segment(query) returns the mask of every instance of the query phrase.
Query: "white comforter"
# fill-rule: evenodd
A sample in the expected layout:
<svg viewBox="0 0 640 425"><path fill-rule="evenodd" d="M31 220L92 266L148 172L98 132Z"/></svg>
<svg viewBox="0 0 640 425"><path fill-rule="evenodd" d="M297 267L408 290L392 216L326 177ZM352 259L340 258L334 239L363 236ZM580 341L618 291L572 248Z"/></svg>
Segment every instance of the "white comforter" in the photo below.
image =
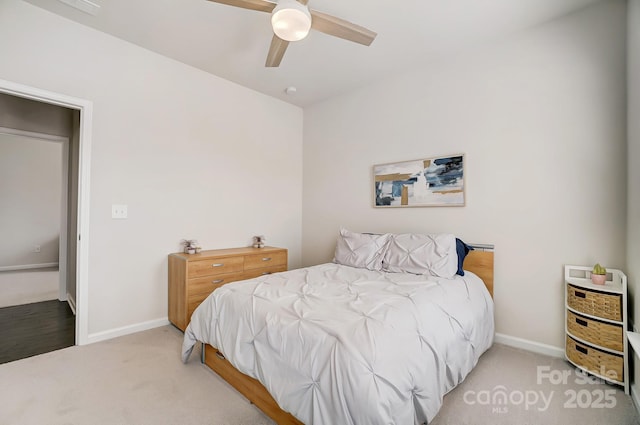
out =
<svg viewBox="0 0 640 425"><path fill-rule="evenodd" d="M240 371L259 380L273 396L280 406L306 424L421 424L431 421L441 406L443 396L464 379L476 364L481 354L491 346L494 332L493 302L482 281L469 271L453 280L400 273L377 272L329 263L228 284L216 290L197 308L185 333L182 357L185 363L197 341L205 342L217 348Z"/></svg>

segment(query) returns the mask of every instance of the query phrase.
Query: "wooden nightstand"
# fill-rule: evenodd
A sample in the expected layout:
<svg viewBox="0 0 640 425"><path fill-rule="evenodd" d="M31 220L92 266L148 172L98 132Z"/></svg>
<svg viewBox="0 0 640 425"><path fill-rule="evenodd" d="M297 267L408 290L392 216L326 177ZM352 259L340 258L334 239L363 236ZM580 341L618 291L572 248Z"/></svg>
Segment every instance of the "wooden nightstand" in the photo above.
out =
<svg viewBox="0 0 640 425"><path fill-rule="evenodd" d="M222 285L235 281L253 278L263 275L287 270L287 249L271 247L258 248L248 247L202 251L198 254L173 253L168 256L168 299L169 319L175 326L184 331L194 310L209 294Z"/></svg>
<svg viewBox="0 0 640 425"><path fill-rule="evenodd" d="M620 270L608 269L606 285L593 284L590 279L591 267L565 266L566 301L565 306L565 325L566 339L565 354L568 361L591 374L624 387L626 393L629 394L628 352L627 341L627 278Z"/></svg>

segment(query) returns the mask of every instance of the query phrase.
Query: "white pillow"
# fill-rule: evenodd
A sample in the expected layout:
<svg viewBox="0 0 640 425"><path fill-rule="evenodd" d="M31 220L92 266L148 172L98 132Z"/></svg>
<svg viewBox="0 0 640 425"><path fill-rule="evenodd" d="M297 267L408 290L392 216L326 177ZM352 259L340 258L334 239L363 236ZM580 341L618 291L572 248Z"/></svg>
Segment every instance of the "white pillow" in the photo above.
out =
<svg viewBox="0 0 640 425"><path fill-rule="evenodd" d="M386 234L379 235L356 233L345 229L341 229L337 242L333 262L353 267L364 268L371 270L381 270L384 254L390 235Z"/></svg>
<svg viewBox="0 0 640 425"><path fill-rule="evenodd" d="M394 234L390 238L383 262L383 270L391 272L403 272L417 274L429 274L435 276L447 278L453 278L457 271L457 264L458 260L455 236L451 234Z"/></svg>

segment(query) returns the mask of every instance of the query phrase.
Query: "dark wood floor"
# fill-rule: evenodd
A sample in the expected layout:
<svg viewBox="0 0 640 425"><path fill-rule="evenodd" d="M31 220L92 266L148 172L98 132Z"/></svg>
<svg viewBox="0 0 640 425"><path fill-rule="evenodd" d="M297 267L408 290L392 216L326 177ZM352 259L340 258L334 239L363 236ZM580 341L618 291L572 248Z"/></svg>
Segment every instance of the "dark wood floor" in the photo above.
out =
<svg viewBox="0 0 640 425"><path fill-rule="evenodd" d="M56 300L23 305L0 308L0 364L68 347L75 345L75 317L67 303Z"/></svg>

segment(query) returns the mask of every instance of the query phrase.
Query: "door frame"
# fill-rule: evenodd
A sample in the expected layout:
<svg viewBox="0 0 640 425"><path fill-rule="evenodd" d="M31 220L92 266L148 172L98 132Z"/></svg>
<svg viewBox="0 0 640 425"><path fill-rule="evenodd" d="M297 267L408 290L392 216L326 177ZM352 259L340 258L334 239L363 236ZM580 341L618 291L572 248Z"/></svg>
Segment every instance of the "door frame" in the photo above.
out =
<svg viewBox="0 0 640 425"><path fill-rule="evenodd" d="M84 345L89 343L88 337L89 319L88 290L89 286L88 277L89 240L90 186L90 172L92 121L93 102L13 82L0 79L0 92L11 95L76 110L80 112L79 129L78 202L78 219L77 229L78 241L76 255L76 294L75 301L76 319L75 340L77 345Z"/></svg>

